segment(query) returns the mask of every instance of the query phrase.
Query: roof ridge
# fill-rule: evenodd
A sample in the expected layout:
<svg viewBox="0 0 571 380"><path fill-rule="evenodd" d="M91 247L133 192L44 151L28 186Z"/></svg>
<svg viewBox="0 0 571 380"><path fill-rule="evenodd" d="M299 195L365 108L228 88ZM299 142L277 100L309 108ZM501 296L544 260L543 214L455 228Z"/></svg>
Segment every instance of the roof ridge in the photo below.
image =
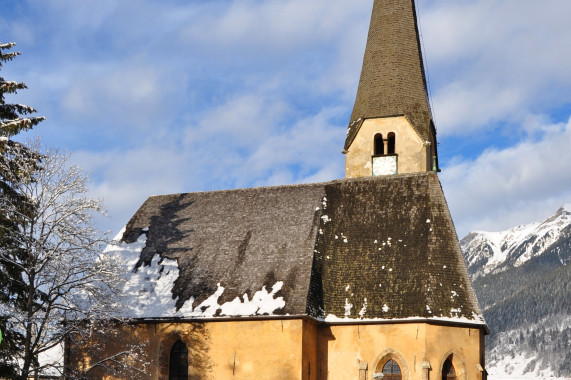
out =
<svg viewBox="0 0 571 380"><path fill-rule="evenodd" d="M181 196L191 194L219 194L233 192L258 191L275 190L291 188L298 188L324 186L344 182L348 183L355 182L390 180L396 180L397 178L412 177L417 177L431 175L437 175L432 172L420 172L418 173L406 173L393 175L349 178L343 178L320 182L300 183L296 184L274 185L267 186L245 187L230 189L195 191L175 193L154 195L150 195L147 199L156 198Z"/></svg>

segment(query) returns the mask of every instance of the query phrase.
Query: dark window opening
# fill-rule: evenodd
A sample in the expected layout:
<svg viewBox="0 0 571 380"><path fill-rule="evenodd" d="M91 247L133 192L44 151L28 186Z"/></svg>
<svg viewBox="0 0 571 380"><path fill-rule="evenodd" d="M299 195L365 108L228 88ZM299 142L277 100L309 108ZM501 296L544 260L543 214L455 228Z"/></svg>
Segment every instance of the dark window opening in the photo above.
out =
<svg viewBox="0 0 571 380"><path fill-rule="evenodd" d="M450 359L447 359L444 364L443 366L442 373L442 380L455 380L457 379L454 367Z"/></svg>
<svg viewBox="0 0 571 380"><path fill-rule="evenodd" d="M387 150L388 150L387 154L395 154L395 133L391 132L388 135L388 146Z"/></svg>
<svg viewBox="0 0 571 380"><path fill-rule="evenodd" d="M186 346L181 340L177 340L174 344L171 349L170 353L169 368L169 380L188 380L188 351Z"/></svg>
<svg viewBox="0 0 571 380"><path fill-rule="evenodd" d="M374 155L383 155L384 153L384 143L383 139L382 134L376 134L374 138Z"/></svg>

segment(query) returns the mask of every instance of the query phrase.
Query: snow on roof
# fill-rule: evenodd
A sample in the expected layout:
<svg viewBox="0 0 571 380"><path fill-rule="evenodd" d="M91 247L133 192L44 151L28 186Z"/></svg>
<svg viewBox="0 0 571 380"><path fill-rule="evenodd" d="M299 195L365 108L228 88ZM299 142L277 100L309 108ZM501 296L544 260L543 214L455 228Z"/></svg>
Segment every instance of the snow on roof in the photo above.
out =
<svg viewBox="0 0 571 380"><path fill-rule="evenodd" d="M451 323L466 324L481 325L485 323L481 315L474 314L473 318L461 317L422 317L394 318L360 318L358 322L366 322L381 323L385 322L389 323L402 322L414 322L418 323L425 322L440 322ZM356 319L345 318L347 317L341 318L332 314L328 314L322 321L341 324L346 323L354 323Z"/></svg>
<svg viewBox="0 0 571 380"><path fill-rule="evenodd" d="M125 316L136 318L186 317L195 318L295 315L306 315L320 319L332 315L349 320L423 318L439 315L449 318L464 318L483 324L438 178L432 172L397 176L337 180L326 183L159 196L149 198L130 221L122 235L122 241L109 247L105 252L123 257L125 277Z"/></svg>
<svg viewBox="0 0 571 380"><path fill-rule="evenodd" d="M163 258L159 255L154 256L150 265L142 265L137 268L141 253L146 244L147 235L143 234L133 243L127 243L115 241L106 248L104 253L122 263L124 274L122 287L125 307L121 316L131 318L188 317L239 316L250 316L266 314L272 314L275 310L283 308L285 304L283 297L277 297L276 293L282 288L284 282L275 282L270 292L264 287L255 293L251 300L245 293L241 300L238 296L233 300L220 305L218 301L225 289L219 283L217 290L201 303L195 306L193 298L185 302L181 308L177 309L173 289L174 283L179 276L179 268L176 260Z"/></svg>

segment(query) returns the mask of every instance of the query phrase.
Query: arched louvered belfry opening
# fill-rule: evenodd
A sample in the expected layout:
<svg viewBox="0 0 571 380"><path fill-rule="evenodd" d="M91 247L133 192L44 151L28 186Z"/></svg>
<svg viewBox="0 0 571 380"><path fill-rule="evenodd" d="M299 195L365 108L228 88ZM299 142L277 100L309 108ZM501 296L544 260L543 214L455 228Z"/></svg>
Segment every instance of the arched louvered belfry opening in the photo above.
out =
<svg viewBox="0 0 571 380"><path fill-rule="evenodd" d="M388 143L387 144L387 154L395 154L396 152L396 140L395 133L393 132L389 132L387 136Z"/></svg>
<svg viewBox="0 0 571 380"><path fill-rule="evenodd" d="M188 350L184 342L179 339L173 345L170 352L169 361L169 380L188 380Z"/></svg>
<svg viewBox="0 0 571 380"><path fill-rule="evenodd" d="M374 136L374 155L381 155L385 154L384 151L384 143L382 134L379 133Z"/></svg>
<svg viewBox="0 0 571 380"><path fill-rule="evenodd" d="M444 363L442 370L442 380L457 380L456 372L452 362L451 358L448 358Z"/></svg>

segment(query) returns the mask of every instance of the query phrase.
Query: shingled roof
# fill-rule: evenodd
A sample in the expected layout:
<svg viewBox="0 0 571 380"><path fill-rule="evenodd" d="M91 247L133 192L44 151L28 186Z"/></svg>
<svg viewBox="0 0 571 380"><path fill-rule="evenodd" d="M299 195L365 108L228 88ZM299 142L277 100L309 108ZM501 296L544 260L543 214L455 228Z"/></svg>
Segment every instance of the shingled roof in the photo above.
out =
<svg viewBox="0 0 571 380"><path fill-rule="evenodd" d="M372 118L405 115L423 140L430 141L431 133L435 134L429 102L425 75L419 37L414 0L375 0L373 8L369 32L356 99L348 129L344 149L348 149L365 119Z"/></svg>
<svg viewBox="0 0 571 380"><path fill-rule="evenodd" d="M172 310L165 307L125 314L132 317L158 318L165 317L204 318L303 315L334 322L350 322L358 320L399 320L413 318L443 319L485 325L469 280L438 177L431 173L340 180L326 183L169 195L150 197L130 220L122 236L124 246L141 244L129 269L130 277L155 266L153 274L146 273L133 283L146 290L133 293L148 304L154 296L173 304ZM144 283L162 278L173 278L167 293L155 294Z"/></svg>

